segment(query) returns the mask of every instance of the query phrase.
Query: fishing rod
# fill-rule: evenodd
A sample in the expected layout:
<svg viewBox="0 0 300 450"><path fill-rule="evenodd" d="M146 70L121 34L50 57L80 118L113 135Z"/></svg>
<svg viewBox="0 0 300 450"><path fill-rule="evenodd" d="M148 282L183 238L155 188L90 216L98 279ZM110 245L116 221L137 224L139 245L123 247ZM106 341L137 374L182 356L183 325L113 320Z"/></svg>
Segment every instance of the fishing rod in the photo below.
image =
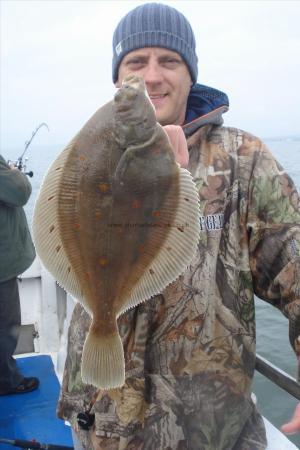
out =
<svg viewBox="0 0 300 450"><path fill-rule="evenodd" d="M26 157L25 162L23 162L23 158L25 154L33 139L41 127L45 126L48 130L49 131L50 131L48 126L47 124L43 122L36 128L36 130L32 132L32 134L31 138L27 141L25 143L25 147L23 152L21 156L13 163L19 170L23 172L30 177L33 177L33 173L32 171L26 172ZM9 163L13 162L9 160L8 163Z"/></svg>
<svg viewBox="0 0 300 450"><path fill-rule="evenodd" d="M50 450L74 450L74 447L57 445L53 444L43 444L36 441L32 441L16 439L12 440L13 439L8 439L0 438L0 445L1 447L1 443L6 444L8 444L12 446L26 449L31 450L39 449Z"/></svg>

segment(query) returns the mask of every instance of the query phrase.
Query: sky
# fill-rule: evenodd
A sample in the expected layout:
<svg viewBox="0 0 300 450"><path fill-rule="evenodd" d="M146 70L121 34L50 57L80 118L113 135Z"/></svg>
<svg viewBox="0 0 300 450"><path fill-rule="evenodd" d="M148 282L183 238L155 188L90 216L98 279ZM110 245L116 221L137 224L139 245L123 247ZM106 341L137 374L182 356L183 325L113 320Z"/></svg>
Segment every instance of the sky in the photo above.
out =
<svg viewBox="0 0 300 450"><path fill-rule="evenodd" d="M0 87L0 145L1 153L10 148L17 147L23 148L25 142L41 122L47 123L50 131L42 128L35 139L39 140L40 145L66 145L97 109L111 99L116 91L111 78L112 34L120 19L131 9L143 3L139 1L69 0L0 0L1 42ZM300 26L300 1L263 0L179 1L160 1L176 8L185 15L193 27L196 39L199 68L198 82L225 91L230 99L230 110L224 117L225 125L241 128L263 138L281 136L300 135Z"/></svg>

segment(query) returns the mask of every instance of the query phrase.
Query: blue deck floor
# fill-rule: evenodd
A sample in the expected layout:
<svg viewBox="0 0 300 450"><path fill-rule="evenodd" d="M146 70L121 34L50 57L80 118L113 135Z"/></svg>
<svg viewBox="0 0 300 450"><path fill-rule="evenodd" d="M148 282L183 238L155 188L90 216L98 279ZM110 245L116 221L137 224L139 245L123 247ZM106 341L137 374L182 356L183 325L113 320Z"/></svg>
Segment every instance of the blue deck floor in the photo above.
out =
<svg viewBox="0 0 300 450"><path fill-rule="evenodd" d="M50 357L45 355L36 356L17 359L18 364L24 376L37 376L40 381L40 385L38 389L30 393L0 397L0 438L12 439L35 440L41 443L48 444L55 444L68 446L72 446L72 440L70 428L64 424L64 422L56 417L56 409L59 392L59 383L55 373L52 361ZM0 444L0 450L11 450L15 447L5 444Z"/></svg>

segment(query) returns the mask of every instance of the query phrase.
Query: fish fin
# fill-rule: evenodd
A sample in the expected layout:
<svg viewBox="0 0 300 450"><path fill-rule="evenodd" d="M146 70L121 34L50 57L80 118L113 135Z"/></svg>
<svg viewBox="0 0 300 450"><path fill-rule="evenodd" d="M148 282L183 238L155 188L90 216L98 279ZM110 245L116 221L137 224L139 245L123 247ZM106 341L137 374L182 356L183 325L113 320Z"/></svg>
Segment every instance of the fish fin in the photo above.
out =
<svg viewBox="0 0 300 450"><path fill-rule="evenodd" d="M82 379L84 383L91 384L103 389L111 389L121 387L125 382L125 366L123 346L121 339L118 333L106 336L101 336L89 331L83 349L82 357L81 372Z"/></svg>
<svg viewBox="0 0 300 450"><path fill-rule="evenodd" d="M200 236L200 223L199 200L198 192L195 184L189 171L180 167L179 172L179 188L178 205L175 218L166 239L159 252L136 285L128 298L119 312L118 316L127 310L152 297L162 292L166 287L180 276L191 262L196 252ZM154 228L153 233L159 232L159 228Z"/></svg>
<svg viewBox="0 0 300 450"><path fill-rule="evenodd" d="M46 269L50 272L60 285L73 296L85 305L84 299L73 268L66 253L62 244L61 234L58 217L59 195L58 194L62 179L64 176L63 169L73 149L75 137L61 153L52 164L49 168L44 178L34 209L32 229L33 233L33 238L37 253Z"/></svg>

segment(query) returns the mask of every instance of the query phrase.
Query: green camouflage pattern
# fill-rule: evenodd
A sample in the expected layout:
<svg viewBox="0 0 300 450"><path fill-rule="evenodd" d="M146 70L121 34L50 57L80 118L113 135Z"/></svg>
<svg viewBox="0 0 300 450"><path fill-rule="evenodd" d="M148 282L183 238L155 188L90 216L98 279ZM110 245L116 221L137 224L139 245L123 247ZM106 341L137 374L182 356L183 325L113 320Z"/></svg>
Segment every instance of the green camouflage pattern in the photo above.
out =
<svg viewBox="0 0 300 450"><path fill-rule="evenodd" d="M237 129L208 125L197 130L188 140L190 156L189 168L199 190L201 213L201 234L197 254L186 272L159 295L134 308L119 318L118 323L124 346L126 369L126 384L121 388L108 391L97 391L94 387L81 384L80 365L82 347L90 322L89 316L79 304L75 307L69 331L69 347L58 410L59 417L70 421L85 449L137 450L264 450L267 444L263 422L251 399L251 386L255 363L255 323L254 294L281 309L289 320L291 343L298 353L297 339L300 334L300 219L298 195L290 178L259 139ZM79 430L76 421L77 414L91 407L96 422L89 431Z"/></svg>

